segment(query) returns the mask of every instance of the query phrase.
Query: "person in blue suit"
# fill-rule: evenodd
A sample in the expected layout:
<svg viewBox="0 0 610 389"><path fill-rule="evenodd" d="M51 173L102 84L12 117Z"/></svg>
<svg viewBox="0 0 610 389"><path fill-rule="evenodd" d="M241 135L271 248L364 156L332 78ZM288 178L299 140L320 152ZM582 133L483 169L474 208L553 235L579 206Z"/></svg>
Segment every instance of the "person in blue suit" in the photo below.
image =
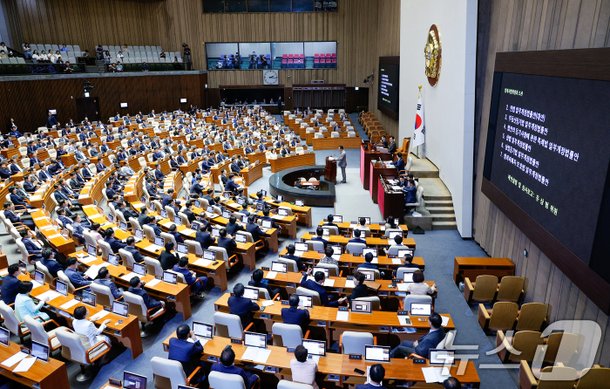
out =
<svg viewBox="0 0 610 389"><path fill-rule="evenodd" d="M110 277L109 270L105 267L99 268L98 274L94 282L105 286L109 288L114 298L117 299L123 296L123 290L117 287Z"/></svg>
<svg viewBox="0 0 610 389"><path fill-rule="evenodd" d="M374 257L372 253L368 252L364 255L365 263L360 264L357 268L360 269L378 269L377 265L372 263L372 261Z"/></svg>
<svg viewBox="0 0 610 389"><path fill-rule="evenodd" d="M248 222L246 226L246 231L250 233L252 235L253 239L255 242L259 240L264 236L264 232L262 231L260 227L255 221L255 216L251 215L249 216L248 217Z"/></svg>
<svg viewBox="0 0 610 389"><path fill-rule="evenodd" d="M316 236L311 238L312 241L319 241L323 242L324 246L324 248L326 248L328 244L328 242L327 240L323 238L323 233L324 231L322 227L318 226L316 229Z"/></svg>
<svg viewBox="0 0 610 389"><path fill-rule="evenodd" d="M245 289L243 284L237 283L233 289L233 296L229 297L228 301L228 305L230 309L230 313L239 316L241 321L244 328L248 325L253 321L253 313L260 310L259 305L251 301L250 299L243 297Z"/></svg>
<svg viewBox="0 0 610 389"><path fill-rule="evenodd" d="M442 317L437 313L432 313L429 317L430 331L425 335L414 341L406 340L391 350L390 355L391 358L403 358L407 357L411 354L414 353L424 358L429 358L429 353L430 349L434 349L441 342L445 336L445 332L442 328Z"/></svg>
<svg viewBox="0 0 610 389"><path fill-rule="evenodd" d="M176 338L171 338L169 341L168 358L180 362L186 375L190 376L193 371L200 365L200 361L203 351L203 347L200 342L191 330L187 324L180 324L176 331Z"/></svg>
<svg viewBox="0 0 610 389"><path fill-rule="evenodd" d="M0 292L3 303L4 301L7 305L9 304L13 304L17 295L19 291L19 286L21 282L17 277L22 272L18 264L11 264L8 268L8 275L2 279L2 283Z"/></svg>
<svg viewBox="0 0 610 389"><path fill-rule="evenodd" d="M286 254L282 257L293 260L296 262L297 267L297 271L302 271L306 270L306 265L302 262L301 258L296 255L295 256L296 249L294 245L295 244L289 244L286 248Z"/></svg>
<svg viewBox="0 0 610 389"><path fill-rule="evenodd" d="M348 243L362 243L366 244L366 240L362 238L361 237L361 230L357 229L355 229L353 233L354 235L355 236L351 239L350 239Z"/></svg>
<svg viewBox="0 0 610 389"><path fill-rule="evenodd" d="M293 293L289 298L289 308L282 308L281 314L283 322L286 324L294 324L299 325L302 329L303 333L305 333L310 322L310 318L309 311L305 309L298 309L299 301L299 296Z"/></svg>
<svg viewBox="0 0 610 389"><path fill-rule="evenodd" d="M403 158L401 153L397 153L397 161L394 162L394 165L399 173L405 169L406 164Z"/></svg>
<svg viewBox="0 0 610 389"><path fill-rule="evenodd" d="M216 371L224 373L240 375L243 378L245 386L249 389L253 388L259 379L258 375L248 372L241 368L234 365L235 354L230 345L228 345L222 352L220 357L220 361L212 365L211 371Z"/></svg>
<svg viewBox="0 0 610 389"><path fill-rule="evenodd" d="M66 276L67 276L72 284L75 288L79 288L84 287L89 285L93 282L88 279L84 274L77 270L77 262L76 258L70 258L67 262L67 267L65 271Z"/></svg>
<svg viewBox="0 0 610 389"><path fill-rule="evenodd" d="M207 249L210 245L214 245L214 239L211 235L210 233L211 227L209 224L201 224L199 229L196 233L195 240L200 243L200 244L203 249Z"/></svg>
<svg viewBox="0 0 610 389"><path fill-rule="evenodd" d="M386 388L381 384L385 376L385 371L384 367L380 364L375 364L370 367L369 374L369 379L367 383L363 384L356 385L356 389L382 389Z"/></svg>
<svg viewBox="0 0 610 389"><path fill-rule="evenodd" d="M64 270L63 266L58 262L54 258L54 251L49 248L44 248L42 251L42 258L41 262L48 270L51 275L56 278L58 270Z"/></svg>
<svg viewBox="0 0 610 389"><path fill-rule="evenodd" d="M160 301L153 298L149 296L147 292L143 288L143 284L138 276L133 276L129 282L130 284L128 291L142 297L146 306L149 310L153 308L160 309L165 306L164 301Z"/></svg>
<svg viewBox="0 0 610 389"><path fill-rule="evenodd" d="M192 294L199 294L199 298L203 298L203 290L206 288L209 281L208 277L204 276L196 277L196 275L188 269L188 257L182 257L178 262L178 263L173 266L172 270L177 273L182 274L186 282L190 286Z"/></svg>
<svg viewBox="0 0 610 389"><path fill-rule="evenodd" d="M321 271L317 271L314 275L314 280L309 279L308 275L311 275L312 269L311 267L303 276L300 282L300 286L313 291L318 292L322 305L332 307L337 307L345 301L346 301L346 297L343 297L337 300L334 299L323 286L325 278L325 274Z"/></svg>
<svg viewBox="0 0 610 389"><path fill-rule="evenodd" d="M19 231L22 238L22 241L29 255L32 256L29 261L37 261L41 259L42 250L43 246L30 236L30 234L35 237L33 233L27 230L23 229Z"/></svg>
<svg viewBox="0 0 610 389"><path fill-rule="evenodd" d="M234 254L237 247L235 240L227 236L227 232L225 228L222 228L219 233L218 246L226 249L228 257L230 257Z"/></svg>
<svg viewBox="0 0 610 389"><path fill-rule="evenodd" d="M112 228L108 228L104 233L104 240L109 244L111 248L114 253L118 253L118 250L126 247L126 244L122 242L114 237L114 232Z"/></svg>
<svg viewBox="0 0 610 389"><path fill-rule="evenodd" d="M123 249L131 253L136 263L141 263L144 261L144 257L136 247L135 244L135 240L133 236L131 236L127 238L126 243L127 245Z"/></svg>
<svg viewBox="0 0 610 389"><path fill-rule="evenodd" d="M274 288L269 285L268 280L264 279L264 273L261 269L257 269L252 272L251 279L248 283L248 285L253 287L266 289L272 298L280 292L280 288Z"/></svg>

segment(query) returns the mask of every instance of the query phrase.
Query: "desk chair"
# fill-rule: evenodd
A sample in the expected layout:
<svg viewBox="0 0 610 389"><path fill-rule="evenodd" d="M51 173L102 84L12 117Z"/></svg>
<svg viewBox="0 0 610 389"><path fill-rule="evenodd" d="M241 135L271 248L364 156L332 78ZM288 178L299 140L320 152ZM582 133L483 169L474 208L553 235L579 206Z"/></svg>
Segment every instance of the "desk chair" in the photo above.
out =
<svg viewBox="0 0 610 389"><path fill-rule="evenodd" d="M339 346L342 354L356 354L364 356L365 354L365 345L372 345L376 344L376 337L374 337L372 333L355 331L346 331L341 334L340 338L340 342Z"/></svg>
<svg viewBox="0 0 610 389"><path fill-rule="evenodd" d="M130 225L131 225L133 231L138 230L142 230L142 228L139 223L137 219L138 218L130 217L128 220Z"/></svg>
<svg viewBox="0 0 610 389"><path fill-rule="evenodd" d="M246 242L255 244L255 251L257 252L265 248L265 242L261 239L254 241L253 237L251 233L246 231L239 231L235 234L237 235L241 235L246 237Z"/></svg>
<svg viewBox="0 0 610 389"><path fill-rule="evenodd" d="M173 243L174 247L177 247L177 243L175 238L174 235L170 234L166 232L161 232L160 235L160 237L164 239L165 244L167 244L169 242Z"/></svg>
<svg viewBox="0 0 610 389"><path fill-rule="evenodd" d="M106 259L109 258L109 255L114 253L113 252L113 251L110 245L110 244L103 240L98 241L98 245L101 251L102 257Z"/></svg>
<svg viewBox="0 0 610 389"><path fill-rule="evenodd" d="M323 252L324 250L324 243L320 241L314 240L307 240L306 239L305 244L306 242L311 250L319 252Z"/></svg>
<svg viewBox="0 0 610 389"><path fill-rule="evenodd" d="M404 278L404 274L407 273L413 273L418 270L420 270L419 268L415 267L399 267L396 271L396 278L399 280L403 280Z"/></svg>
<svg viewBox="0 0 610 389"><path fill-rule="evenodd" d="M517 304L512 302L496 302L491 310L488 310L483 304L479 304L478 315L479 323L484 330L507 330L512 329L519 313Z"/></svg>
<svg viewBox="0 0 610 389"><path fill-rule="evenodd" d="M548 305L543 303L534 302L522 304L517 320L516 329L517 331L524 330L530 330L537 331L541 329L543 325L547 320L548 310Z"/></svg>
<svg viewBox="0 0 610 389"><path fill-rule="evenodd" d="M387 251L387 255L391 257L396 257L398 254L399 250L410 249L405 245L401 244L401 245L392 244L388 249Z"/></svg>
<svg viewBox="0 0 610 389"><path fill-rule="evenodd" d="M216 258L217 260L221 260L226 262L229 269L233 268L233 267L239 263L239 262L238 258L236 254L233 254L230 258L225 248L224 247L214 246L209 246L208 250L214 251L216 254Z"/></svg>
<svg viewBox="0 0 610 389"><path fill-rule="evenodd" d="M362 255L363 250L368 246L364 243L350 242L346 244L346 252L351 254L354 255L358 256Z"/></svg>
<svg viewBox="0 0 610 389"><path fill-rule="evenodd" d="M165 206L164 209L165 210L167 214L167 218L173 222L174 221L176 217L176 214L175 209L169 206Z"/></svg>
<svg viewBox="0 0 610 389"><path fill-rule="evenodd" d="M329 276L333 277L337 277L342 275L342 272L339 271L339 269L338 265L327 263L322 263L318 262L315 266L321 268L328 269Z"/></svg>
<svg viewBox="0 0 610 389"><path fill-rule="evenodd" d="M96 240L91 234L88 230L84 230L83 234L85 241L86 244L95 247L97 250L98 245Z"/></svg>
<svg viewBox="0 0 610 389"><path fill-rule="evenodd" d="M151 360L151 364L153 372L153 380L155 388L164 389L177 389L178 385L190 386L195 376L200 372L201 367L199 366L194 369L190 376L187 377L181 363L178 361L154 356Z"/></svg>
<svg viewBox="0 0 610 389"><path fill-rule="evenodd" d="M209 384L211 389L247 389L242 377L240 375L234 374L224 373L216 371L211 371L208 377Z"/></svg>
<svg viewBox="0 0 610 389"><path fill-rule="evenodd" d="M155 211L160 215L164 209L160 201L158 200L153 200L151 203Z"/></svg>
<svg viewBox="0 0 610 389"><path fill-rule="evenodd" d="M306 332L305 337L300 326L295 324L287 324L283 323L275 322L272 327L272 331L273 345L278 346L290 348L295 348L302 343L303 338L308 339L309 337L310 331Z"/></svg>
<svg viewBox="0 0 610 389"><path fill-rule="evenodd" d="M21 238L15 240L15 242L21 255L21 260L22 260L27 264L31 264L31 263L36 257L36 255L30 254L28 252L26 247Z"/></svg>
<svg viewBox="0 0 610 389"><path fill-rule="evenodd" d="M499 348L498 357L504 362L513 362L526 361L531 363L539 345L543 344L544 340L539 331L533 331L527 330L515 332L512 337L508 337L503 330L499 330L496 334L496 346L504 346ZM511 347L521 352L519 355L508 351Z"/></svg>
<svg viewBox="0 0 610 389"><path fill-rule="evenodd" d="M356 301L362 301L371 302L371 309L374 310L381 310L380 296L369 296L367 297L360 297L353 300Z"/></svg>
<svg viewBox="0 0 610 389"><path fill-rule="evenodd" d="M182 224L190 228L190 222L187 215L182 212L178 212L178 217L179 215Z"/></svg>
<svg viewBox="0 0 610 389"><path fill-rule="evenodd" d="M498 286L498 277L494 275L479 275L473 284L469 278L470 277L465 277L464 284L464 297L469 304L472 301L483 303L491 302L494 300Z"/></svg>
<svg viewBox="0 0 610 389"><path fill-rule="evenodd" d="M504 276L500 281L496 297L496 301L506 301L519 302L519 301L525 293L524 288L525 282L525 278L520 276Z"/></svg>
<svg viewBox="0 0 610 389"><path fill-rule="evenodd" d="M133 269L133 265L135 262L135 260L132 253L124 249L119 249L118 253L122 260L125 267L129 269Z"/></svg>
<svg viewBox="0 0 610 389"><path fill-rule="evenodd" d="M403 234L403 231L399 228L388 228L385 230L384 237L388 238L389 237L391 233L399 233Z"/></svg>
<svg viewBox="0 0 610 389"><path fill-rule="evenodd" d="M312 303L313 305L322 306L321 301L319 293L315 291L299 286L297 287L296 292L299 295L308 296L312 297Z"/></svg>
<svg viewBox="0 0 610 389"><path fill-rule="evenodd" d="M85 347L79 335L68 329L60 329L55 332L61 346L61 354L63 358L80 364L81 368L81 373L75 378L79 382L85 382L92 378L91 369L89 368L98 361L111 350L111 345L103 341L99 342L87 349Z"/></svg>
<svg viewBox="0 0 610 389"><path fill-rule="evenodd" d="M574 368L562 366L549 366L542 369L542 375L540 381L534 375L530 366L527 361L521 361L520 366L519 375L520 389L573 389L575 384L578 379L578 373ZM545 380L544 373L552 373L553 376L562 378L562 380Z"/></svg>
<svg viewBox="0 0 610 389"><path fill-rule="evenodd" d="M4 301L0 300L0 314L4 320L3 324L12 334L18 336L21 342L23 343L25 337L29 335L30 331L28 327L24 323L19 321L13 309L8 305Z"/></svg>
<svg viewBox="0 0 610 389"><path fill-rule="evenodd" d="M216 336L227 337L233 339L243 339L243 332L248 330L252 327L253 323L251 323L244 329L242 325L241 320L238 315L231 314L222 312L214 312L213 318L214 322L215 334Z"/></svg>
<svg viewBox="0 0 610 389"><path fill-rule="evenodd" d="M279 257L273 260L280 263L283 263L287 265L287 271L292 272L298 272L299 270L296 261L288 258Z"/></svg>
<svg viewBox="0 0 610 389"><path fill-rule="evenodd" d="M156 235L155 234L154 230L151 226L147 225L143 225L142 227L144 235L144 236L150 243L154 243Z"/></svg>
<svg viewBox="0 0 610 389"><path fill-rule="evenodd" d="M551 365L558 363L568 363L583 347L583 335L564 332L555 332L557 333L552 333L544 340L547 347L544 357L544 363ZM561 344L561 355L558 355L560 347Z"/></svg>
<svg viewBox="0 0 610 389"><path fill-rule="evenodd" d="M57 273L58 277L57 278L66 283L67 283L68 287L68 292L72 294L75 294L80 291L88 288L90 286L84 286L77 288L73 285L68 276L61 270L60 269Z"/></svg>
<svg viewBox="0 0 610 389"><path fill-rule="evenodd" d="M55 279L51 274L46 266L44 265L39 261L38 260L35 264L35 269L41 271L44 275L44 282L48 284L54 284Z"/></svg>
<svg viewBox="0 0 610 389"><path fill-rule="evenodd" d="M198 256L203 256L203 250L200 243L197 241L188 239L184 242L188 249L188 252L194 254Z"/></svg>
<svg viewBox="0 0 610 389"><path fill-rule="evenodd" d="M67 330L67 327L60 326L54 320L48 320L57 327L51 331L47 332L41 322L30 316L27 316L24 320L25 324L29 330L31 335L31 340L38 342L42 344L46 344L50 347L50 351L53 352L59 349L62 346L57 338L56 332L59 330Z"/></svg>
<svg viewBox="0 0 610 389"><path fill-rule="evenodd" d="M144 257L144 263L146 266L148 275L149 274L153 274L157 279L161 279L163 275L163 271L164 271L159 260L152 258L148 257Z"/></svg>
<svg viewBox="0 0 610 389"><path fill-rule="evenodd" d="M165 307L148 309L146 306L142 297L128 291L123 291L123 301L128 304L128 312L133 315L137 316L142 326L141 337L147 337L148 335L147 330L148 324L160 317L165 313L166 309Z"/></svg>
<svg viewBox="0 0 610 389"><path fill-rule="evenodd" d="M312 389L315 388L311 385L296 382L285 380L280 380L277 385L277 389Z"/></svg>
<svg viewBox="0 0 610 389"><path fill-rule="evenodd" d="M422 205L423 205L423 197L424 189L422 185L418 185L417 187L416 196L416 202L410 203L406 203L406 207L409 207L416 208Z"/></svg>
<svg viewBox="0 0 610 389"><path fill-rule="evenodd" d="M114 212L115 218L119 220L119 222L122 222L126 224L128 223L122 211L118 210L115 210Z"/></svg>
<svg viewBox="0 0 610 389"><path fill-rule="evenodd" d="M589 369L585 369L581 372L581 376L579 380L576 385L575 389L592 389L601 388L608 385L608 383L610 380L610 368L599 366L601 365L595 365Z"/></svg>
<svg viewBox="0 0 610 389"><path fill-rule="evenodd" d="M109 287L96 282L94 282L89 285L91 290L96 296L96 302L106 307L111 307L115 299Z"/></svg>
<svg viewBox="0 0 610 389"><path fill-rule="evenodd" d="M411 310L411 304L416 303L432 304L433 302L432 296L428 295L413 295L409 294L405 297L404 302L404 310L409 311Z"/></svg>

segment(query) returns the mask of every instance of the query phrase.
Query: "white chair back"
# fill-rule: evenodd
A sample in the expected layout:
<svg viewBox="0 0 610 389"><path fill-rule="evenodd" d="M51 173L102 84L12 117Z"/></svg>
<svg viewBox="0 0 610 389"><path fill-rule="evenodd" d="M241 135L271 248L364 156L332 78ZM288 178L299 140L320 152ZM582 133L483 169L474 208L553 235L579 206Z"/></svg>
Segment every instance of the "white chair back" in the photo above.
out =
<svg viewBox="0 0 610 389"><path fill-rule="evenodd" d="M147 268L147 273L150 274L154 274L156 278L161 279L163 275L163 271L164 271L159 260L152 258L148 257L144 257L144 262Z"/></svg>
<svg viewBox="0 0 610 389"><path fill-rule="evenodd" d="M287 265L287 271L291 272L295 272L299 271L296 261L288 258L279 257L273 260L280 263L283 263Z"/></svg>
<svg viewBox="0 0 610 389"><path fill-rule="evenodd" d="M177 389L179 385L186 385L186 375L180 362L175 360L172 360L154 356L151 360L151 367L152 365L154 383L155 387L167 387L167 385L173 389Z"/></svg>
<svg viewBox="0 0 610 389"><path fill-rule="evenodd" d="M308 240L304 243L307 243L312 249L312 250L320 252L324 251L324 243L320 241L316 240Z"/></svg>
<svg viewBox="0 0 610 389"><path fill-rule="evenodd" d="M412 310L411 309L411 304L414 303L422 303L426 304L427 303L432 304L432 297L428 295L414 295L410 294L405 297L404 302L404 309L408 311Z"/></svg>
<svg viewBox="0 0 610 389"><path fill-rule="evenodd" d="M315 291L299 286L297 287L296 292L299 295L308 296L312 297L312 304L315 305L322 305L319 293Z"/></svg>
<svg viewBox="0 0 610 389"><path fill-rule="evenodd" d="M288 324L276 322L272 325L272 330L274 345L281 346L289 348L294 348L299 345L302 344L303 334L302 330L300 326L295 324Z"/></svg>
<svg viewBox="0 0 610 389"><path fill-rule="evenodd" d="M175 248L177 247L177 243L175 238L174 235L171 234L166 232L161 232L160 236L165 240L163 241L167 244L169 242L173 243Z"/></svg>
<svg viewBox="0 0 610 389"><path fill-rule="evenodd" d="M192 240L185 240L185 243L188 249L189 253L193 253L198 256L202 256L203 254L203 249L198 241Z"/></svg>
<svg viewBox="0 0 610 389"><path fill-rule="evenodd" d="M365 345L373 345L374 339L373 334L366 332L350 331L346 331L341 335L342 351L343 354L358 354L364 356L365 352Z"/></svg>
<svg viewBox="0 0 610 389"><path fill-rule="evenodd" d="M209 384L211 389L247 389L243 379L240 375L234 374L224 373L216 371L211 371L208 377Z"/></svg>
<svg viewBox="0 0 610 389"><path fill-rule="evenodd" d="M351 254L354 255L362 255L363 250L368 246L364 243L350 242L346 244L346 251Z"/></svg>
<svg viewBox="0 0 610 389"><path fill-rule="evenodd" d="M404 279L404 274L407 273L413 273L420 269L413 267L399 267L396 272L396 278L401 281Z"/></svg>
<svg viewBox="0 0 610 389"><path fill-rule="evenodd" d="M243 335L243 329L241 321L239 316L232 314L221 312L215 312L213 318L215 327L216 335L223 336L227 336L233 339L242 339Z"/></svg>
<svg viewBox="0 0 610 389"><path fill-rule="evenodd" d="M280 380L277 385L277 389L312 389L315 388L311 385L306 384L292 381L284 380Z"/></svg>
<svg viewBox="0 0 610 389"><path fill-rule="evenodd" d="M110 307L114 301L114 297L109 287L101 284L97 282L93 282L89 285L91 290L96 296L96 303L100 304L106 307Z"/></svg>
<svg viewBox="0 0 610 389"><path fill-rule="evenodd" d="M4 326L12 333L17 336L21 335L20 334L20 323L16 316L16 315L12 308L5 303L4 301L0 300L0 314L4 320Z"/></svg>
<svg viewBox="0 0 610 389"><path fill-rule="evenodd" d="M106 259L110 256L109 255L113 253L112 249L110 245L110 244L103 240L100 240L98 243L102 253L102 257Z"/></svg>
<svg viewBox="0 0 610 389"><path fill-rule="evenodd" d="M130 252L125 249L119 249L118 253L120 257L121 257L123 261L123 265L129 269L133 269L133 265L135 262L135 260L131 252Z"/></svg>

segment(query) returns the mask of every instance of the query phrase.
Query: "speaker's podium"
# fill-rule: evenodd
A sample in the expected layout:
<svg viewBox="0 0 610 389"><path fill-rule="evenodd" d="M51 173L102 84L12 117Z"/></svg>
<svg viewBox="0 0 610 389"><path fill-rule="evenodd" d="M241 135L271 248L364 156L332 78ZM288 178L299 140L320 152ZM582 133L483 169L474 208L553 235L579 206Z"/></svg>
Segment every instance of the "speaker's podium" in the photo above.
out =
<svg viewBox="0 0 610 389"><path fill-rule="evenodd" d="M324 175L326 180L330 182L336 183L337 168L337 164L336 160L331 157L326 157L326 162Z"/></svg>

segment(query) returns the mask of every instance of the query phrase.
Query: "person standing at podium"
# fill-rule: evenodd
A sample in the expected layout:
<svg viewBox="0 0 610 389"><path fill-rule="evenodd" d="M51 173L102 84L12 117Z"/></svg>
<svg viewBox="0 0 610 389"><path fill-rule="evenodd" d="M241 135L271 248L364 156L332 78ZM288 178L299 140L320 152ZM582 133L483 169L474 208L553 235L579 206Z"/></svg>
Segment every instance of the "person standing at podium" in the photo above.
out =
<svg viewBox="0 0 610 389"><path fill-rule="evenodd" d="M342 183L346 183L346 168L347 164L346 157L346 153L342 144L339 147L339 156L336 158L338 166L341 168L342 178Z"/></svg>

